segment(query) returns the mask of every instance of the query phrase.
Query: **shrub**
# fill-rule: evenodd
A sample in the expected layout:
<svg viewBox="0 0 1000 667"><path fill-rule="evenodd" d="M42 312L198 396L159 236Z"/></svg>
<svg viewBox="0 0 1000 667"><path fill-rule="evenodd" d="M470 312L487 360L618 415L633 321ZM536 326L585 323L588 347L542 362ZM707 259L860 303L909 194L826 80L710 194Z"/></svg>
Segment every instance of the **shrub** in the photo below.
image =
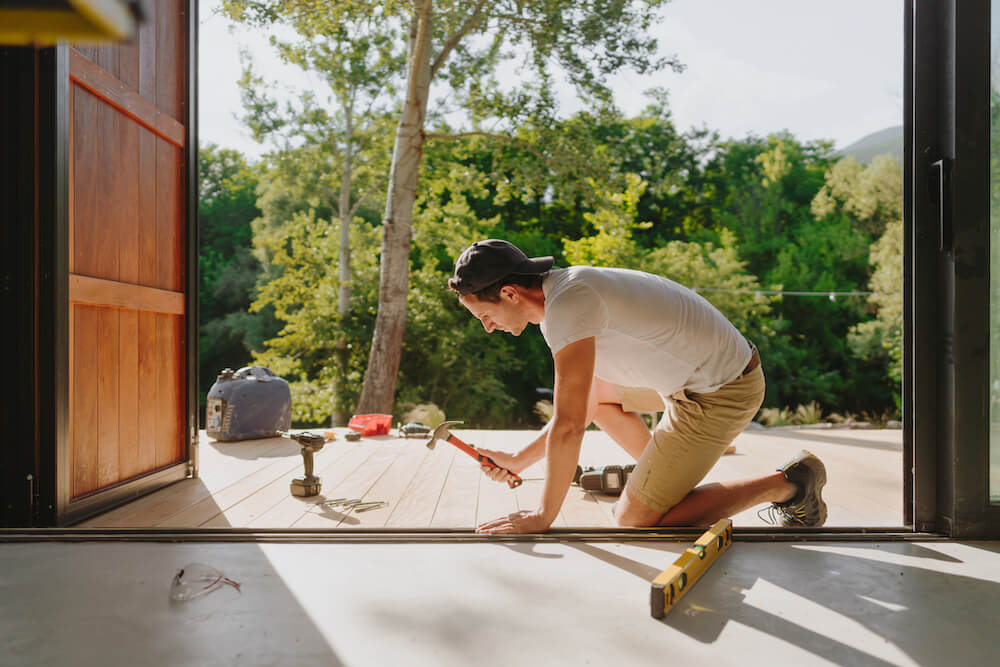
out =
<svg viewBox="0 0 1000 667"><path fill-rule="evenodd" d="M538 417L540 421L544 424L548 423L551 419L554 413L554 407L552 402L547 400L538 400L534 406L534 412Z"/></svg>
<svg viewBox="0 0 1000 667"><path fill-rule="evenodd" d="M425 403L414 406L403 414L403 423L415 422L419 422L433 429L445 421L446 415L438 406L432 403Z"/></svg>
<svg viewBox="0 0 1000 667"><path fill-rule="evenodd" d="M797 425L816 424L823 421L823 413L822 409L817 402L813 401L808 404L797 406L791 422Z"/></svg>
<svg viewBox="0 0 1000 667"><path fill-rule="evenodd" d="M790 410L786 408L762 408L758 417L758 421L765 426L783 426L792 424L792 414Z"/></svg>

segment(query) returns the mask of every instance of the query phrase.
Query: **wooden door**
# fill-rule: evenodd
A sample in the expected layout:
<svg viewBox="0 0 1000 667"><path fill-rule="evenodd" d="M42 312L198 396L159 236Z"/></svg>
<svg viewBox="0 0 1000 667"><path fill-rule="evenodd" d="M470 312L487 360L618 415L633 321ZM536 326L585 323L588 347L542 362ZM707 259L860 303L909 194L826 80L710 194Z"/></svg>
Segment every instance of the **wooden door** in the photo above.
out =
<svg viewBox="0 0 1000 667"><path fill-rule="evenodd" d="M186 475L189 460L188 413L188 316L189 185L187 181L189 128L189 0L158 0L144 3L146 19L133 43L95 47L68 47L68 114L69 420L67 470L60 495L61 523L82 518L138 494L121 490L139 479L155 477L161 485Z"/></svg>

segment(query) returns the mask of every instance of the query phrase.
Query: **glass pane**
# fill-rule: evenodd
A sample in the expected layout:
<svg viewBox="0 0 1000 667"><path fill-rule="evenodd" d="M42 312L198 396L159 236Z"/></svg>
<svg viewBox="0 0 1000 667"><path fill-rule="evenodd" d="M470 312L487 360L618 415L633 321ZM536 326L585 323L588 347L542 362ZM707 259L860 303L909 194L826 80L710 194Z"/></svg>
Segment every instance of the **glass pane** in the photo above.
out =
<svg viewBox="0 0 1000 667"><path fill-rule="evenodd" d="M991 126L990 153L990 246L991 250L990 319L990 365L991 369L990 414L990 499L992 504L1000 504L1000 83L1000 69L997 64L1000 53L1000 31L998 27L1000 0L993 0L991 7Z"/></svg>

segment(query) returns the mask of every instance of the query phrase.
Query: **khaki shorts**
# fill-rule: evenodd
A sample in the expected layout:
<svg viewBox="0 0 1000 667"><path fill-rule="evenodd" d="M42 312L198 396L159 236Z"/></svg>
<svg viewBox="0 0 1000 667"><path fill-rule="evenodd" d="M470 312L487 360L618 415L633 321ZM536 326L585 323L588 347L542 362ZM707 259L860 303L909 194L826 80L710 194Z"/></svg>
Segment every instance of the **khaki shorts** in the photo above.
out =
<svg viewBox="0 0 1000 667"><path fill-rule="evenodd" d="M665 513L679 503L705 476L722 455L728 446L756 415L763 401L765 390L763 368L759 367L733 380L711 393L678 392L668 397L663 397L652 389L619 387L623 410L633 412L664 412L627 483L627 488L631 495L655 510Z"/></svg>

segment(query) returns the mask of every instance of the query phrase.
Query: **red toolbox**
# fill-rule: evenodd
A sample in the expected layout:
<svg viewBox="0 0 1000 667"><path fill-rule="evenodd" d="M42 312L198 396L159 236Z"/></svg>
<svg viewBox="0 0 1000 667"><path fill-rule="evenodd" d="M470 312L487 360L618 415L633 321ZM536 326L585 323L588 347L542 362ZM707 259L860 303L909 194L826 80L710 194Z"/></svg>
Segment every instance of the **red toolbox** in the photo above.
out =
<svg viewBox="0 0 1000 667"><path fill-rule="evenodd" d="M354 415L349 422L348 427L353 430L359 432L364 436L383 435L388 435L391 426L392 416L388 414L366 414L362 415Z"/></svg>

